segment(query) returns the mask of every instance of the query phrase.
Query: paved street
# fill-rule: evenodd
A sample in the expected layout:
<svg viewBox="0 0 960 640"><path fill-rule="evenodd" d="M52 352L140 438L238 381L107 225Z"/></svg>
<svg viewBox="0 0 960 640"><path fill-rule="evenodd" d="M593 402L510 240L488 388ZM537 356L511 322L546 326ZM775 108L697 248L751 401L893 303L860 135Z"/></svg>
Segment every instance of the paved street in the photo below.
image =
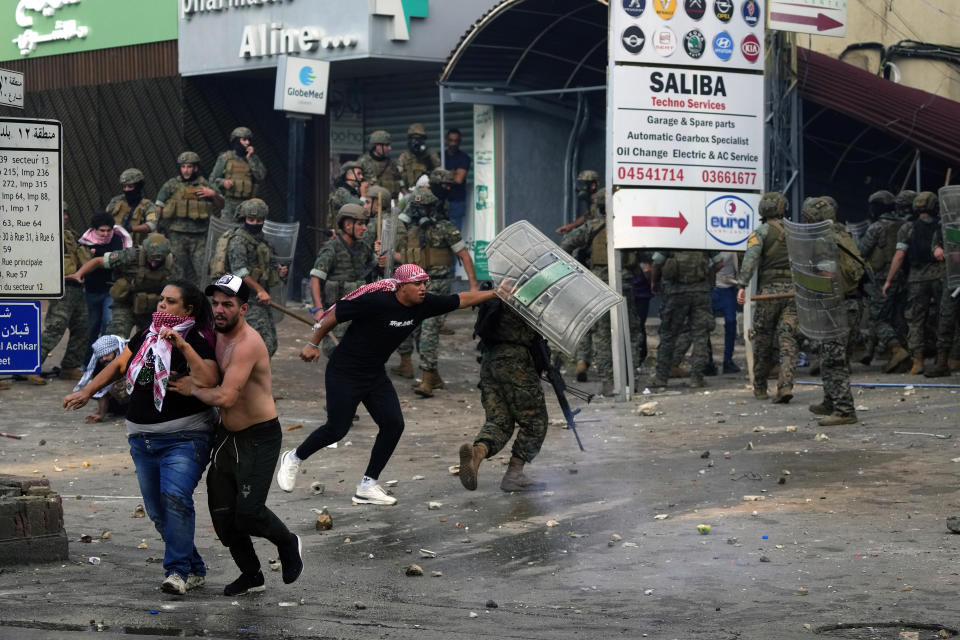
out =
<svg viewBox="0 0 960 640"><path fill-rule="evenodd" d="M449 387L427 401L414 395L406 381L395 380L406 416L406 432L381 481L397 479L395 507L352 506L349 499L365 465L376 429L364 409L344 442L311 458L291 495L274 488L267 503L302 537L306 567L300 581L286 587L266 566L267 591L237 598L223 597L221 588L238 575L232 560L213 534L202 482L197 494L197 545L208 564L208 585L181 598L160 594L162 545L149 520L130 517L141 502L120 419L93 426L58 409L70 383L55 380L42 389L21 382L0 393L1 430L26 434L22 440L0 440L0 469L5 473L46 476L62 497L71 558L65 563L6 568L0 573L0 639L74 639L99 630L160 637L271 638L775 638L898 638L900 630L919 630L919 638L935 638L941 627L960 629L958 541L945 527L945 517L960 512L957 498L960 445L956 389L871 388L855 391L861 424L820 429L805 406L820 399L818 387L801 386L792 404L778 407L754 400L742 376L710 377L708 389L695 391L674 380L666 393L640 399L660 402L658 416L639 416L632 403L596 400L581 413L585 452L578 451L572 433L554 421L540 457L526 468L550 486L545 493L506 494L497 489L509 451L481 465L479 490L467 493L450 472L459 444L469 440L482 423L473 342L469 340L474 312L460 311L449 317L456 336L443 336L441 372ZM297 445L323 418L322 369L296 360L307 328L288 319L278 325L282 343L273 363L281 423L287 448ZM877 632L828 629L834 624L877 625L901 620L930 626L877 627ZM855 365L856 381L908 382L906 375L885 376ZM335 527L317 533L312 508L328 507ZM276 557L272 544L256 542L262 561ZM424 577L406 577L405 566L421 565ZM326 485L323 495L310 494L314 480ZM551 418L560 417L556 402L548 395ZM710 524L709 535L698 534L697 524ZM957 375L937 382L960 384ZM899 435L895 431L945 435ZM57 350L46 366L60 362Z"/></svg>

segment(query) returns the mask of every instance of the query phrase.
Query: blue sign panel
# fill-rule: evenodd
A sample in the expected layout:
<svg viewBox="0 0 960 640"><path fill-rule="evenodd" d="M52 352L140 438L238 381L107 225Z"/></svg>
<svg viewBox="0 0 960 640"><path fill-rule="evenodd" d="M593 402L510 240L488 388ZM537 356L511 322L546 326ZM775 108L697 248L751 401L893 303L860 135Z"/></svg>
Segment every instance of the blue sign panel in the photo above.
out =
<svg viewBox="0 0 960 640"><path fill-rule="evenodd" d="M35 301L24 302L0 301L0 374L27 373L39 373L41 369L40 354L40 303Z"/></svg>

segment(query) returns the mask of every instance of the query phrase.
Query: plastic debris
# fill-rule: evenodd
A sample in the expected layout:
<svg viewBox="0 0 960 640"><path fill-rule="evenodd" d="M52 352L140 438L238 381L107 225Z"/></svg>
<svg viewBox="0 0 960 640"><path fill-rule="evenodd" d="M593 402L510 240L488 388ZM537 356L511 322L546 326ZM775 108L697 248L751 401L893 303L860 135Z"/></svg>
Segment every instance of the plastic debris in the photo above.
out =
<svg viewBox="0 0 960 640"><path fill-rule="evenodd" d="M470 618L475 618L479 617L477 613L472 611L468 613Z"/></svg>
<svg viewBox="0 0 960 640"><path fill-rule="evenodd" d="M823 433L819 433L815 435L814 440L817 441L825 441L829 440L829 436L826 435L828 434Z"/></svg>
<svg viewBox="0 0 960 640"><path fill-rule="evenodd" d="M390 487L394 487L398 485L399 481L397 480L389 480L384 483L385 486Z"/></svg>
<svg viewBox="0 0 960 640"><path fill-rule="evenodd" d="M429 502L428 503L428 510L438 510L442 507L442 503L433 501Z"/></svg>
<svg viewBox="0 0 960 640"><path fill-rule="evenodd" d="M412 477L411 480L416 481L422 480L426 478L425 477L424 475L416 475Z"/></svg>
<svg viewBox="0 0 960 640"><path fill-rule="evenodd" d="M88 559L88 563L95 566L99 566L101 563L101 558L99 557L89 557Z"/></svg>
<svg viewBox="0 0 960 640"><path fill-rule="evenodd" d="M278 603L278 606L283 607L293 607L298 606L299 603L290 601L282 601Z"/></svg>
<svg viewBox="0 0 960 640"><path fill-rule="evenodd" d="M698 532L702 535L708 535L711 530L711 526L707 524L698 524L696 528Z"/></svg>
<svg viewBox="0 0 960 640"><path fill-rule="evenodd" d="M743 495L743 501L751 502L756 501L764 501L766 496L760 495Z"/></svg>
<svg viewBox="0 0 960 640"><path fill-rule="evenodd" d="M281 562L277 559L271 559L267 561L271 571L281 571Z"/></svg>
<svg viewBox="0 0 960 640"><path fill-rule="evenodd" d="M648 589L644 590L644 595L650 596L651 595L655 592L654 591L653 589Z"/></svg>
<svg viewBox="0 0 960 640"><path fill-rule="evenodd" d="M656 520L665 520L669 518L669 514L658 514L654 516L655 521Z"/></svg>
<svg viewBox="0 0 960 640"><path fill-rule="evenodd" d="M442 577L443 575L442 571L436 570L431 572L432 577Z"/></svg>
<svg viewBox="0 0 960 640"><path fill-rule="evenodd" d="M460 465L453 465L448 467L448 471L449 471L451 475L459 475L460 467Z"/></svg>
<svg viewBox="0 0 960 640"><path fill-rule="evenodd" d="M437 558L437 553L431 550L422 548L418 550L421 558Z"/></svg>

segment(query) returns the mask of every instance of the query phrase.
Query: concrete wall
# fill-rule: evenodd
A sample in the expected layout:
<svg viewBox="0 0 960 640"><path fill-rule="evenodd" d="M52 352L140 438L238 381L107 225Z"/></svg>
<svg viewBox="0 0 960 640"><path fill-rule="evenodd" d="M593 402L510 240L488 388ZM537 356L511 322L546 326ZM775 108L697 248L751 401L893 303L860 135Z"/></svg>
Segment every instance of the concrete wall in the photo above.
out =
<svg viewBox="0 0 960 640"><path fill-rule="evenodd" d="M865 42L879 42L888 47L902 40L913 40L933 44L960 46L960 4L955 0L858 0L847 3L847 36L843 38L797 34L797 45L837 58L848 45ZM897 58L892 61L901 73L900 83L960 102L960 72L945 63L921 58ZM849 53L843 58L846 62L874 73L880 73L880 52L873 50L862 50Z"/></svg>

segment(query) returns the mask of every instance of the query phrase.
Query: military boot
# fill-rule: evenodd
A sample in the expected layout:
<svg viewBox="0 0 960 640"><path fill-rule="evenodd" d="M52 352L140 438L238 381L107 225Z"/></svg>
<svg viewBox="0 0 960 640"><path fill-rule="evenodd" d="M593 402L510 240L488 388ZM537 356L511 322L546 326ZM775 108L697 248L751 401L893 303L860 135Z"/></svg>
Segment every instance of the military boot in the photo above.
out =
<svg viewBox="0 0 960 640"><path fill-rule="evenodd" d="M670 368L669 375L670 378L682 378L687 377L691 374L689 370L681 365L676 365Z"/></svg>
<svg viewBox="0 0 960 640"><path fill-rule="evenodd" d="M808 410L813 413L817 415L821 415L828 416L833 413L833 407L825 401L818 404L809 405Z"/></svg>
<svg viewBox="0 0 960 640"><path fill-rule="evenodd" d="M918 375L924 373L924 366L923 349L913 351L912 356L912 366L908 373L910 375Z"/></svg>
<svg viewBox="0 0 960 640"><path fill-rule="evenodd" d="M48 381L42 375L36 374L29 374L25 376L25 377L28 382L33 385L47 385Z"/></svg>
<svg viewBox="0 0 960 640"><path fill-rule="evenodd" d="M488 451L486 444L482 443L477 443L472 445L464 443L460 448L459 453L460 461L459 478L465 489L473 491L477 488L478 474L478 468L481 462L486 458Z"/></svg>
<svg viewBox="0 0 960 640"><path fill-rule="evenodd" d="M501 481L500 486L501 490L509 492L514 491L538 491L543 490L547 487L544 483L536 482L527 477L523 472L524 461L513 455L510 459L507 471Z"/></svg>
<svg viewBox="0 0 960 640"><path fill-rule="evenodd" d="M834 426L848 424L854 424L858 422L857 414L843 415L834 413L819 420L818 423L821 426Z"/></svg>
<svg viewBox="0 0 960 640"><path fill-rule="evenodd" d="M587 371L589 367L589 363L582 361L578 361L576 369L576 378L578 382L587 382Z"/></svg>
<svg viewBox="0 0 960 640"><path fill-rule="evenodd" d="M753 392L754 397L757 399L762 400L768 399L769 396L767 387L765 385L761 387L755 386Z"/></svg>
<svg viewBox="0 0 960 640"><path fill-rule="evenodd" d="M892 339L889 343L890 353L890 357L884 368L884 373L894 373L900 365L910 357L910 355L897 339Z"/></svg>
<svg viewBox="0 0 960 640"><path fill-rule="evenodd" d="M937 356L935 363L932 369L929 369L924 372L924 376L930 378L950 376L950 369L948 362L949 352L945 350L939 350Z"/></svg>
<svg viewBox="0 0 960 640"><path fill-rule="evenodd" d="M412 387L415 393L423 397L428 398L433 396L433 389L442 388L442 381L437 373L432 371L422 370L422 378L420 383Z"/></svg>
<svg viewBox="0 0 960 640"><path fill-rule="evenodd" d="M401 358L400 363L396 366L391 368L392 373L401 377L408 378L413 378L414 376L412 362L412 356L409 354L401 354Z"/></svg>
<svg viewBox="0 0 960 640"><path fill-rule="evenodd" d="M787 385L778 387L776 395L771 402L774 404L788 404L793 397L793 385Z"/></svg>
<svg viewBox="0 0 960 640"><path fill-rule="evenodd" d="M869 365L873 359L876 347L876 339L871 337L867 339L864 345L864 350L858 361L864 365Z"/></svg>

